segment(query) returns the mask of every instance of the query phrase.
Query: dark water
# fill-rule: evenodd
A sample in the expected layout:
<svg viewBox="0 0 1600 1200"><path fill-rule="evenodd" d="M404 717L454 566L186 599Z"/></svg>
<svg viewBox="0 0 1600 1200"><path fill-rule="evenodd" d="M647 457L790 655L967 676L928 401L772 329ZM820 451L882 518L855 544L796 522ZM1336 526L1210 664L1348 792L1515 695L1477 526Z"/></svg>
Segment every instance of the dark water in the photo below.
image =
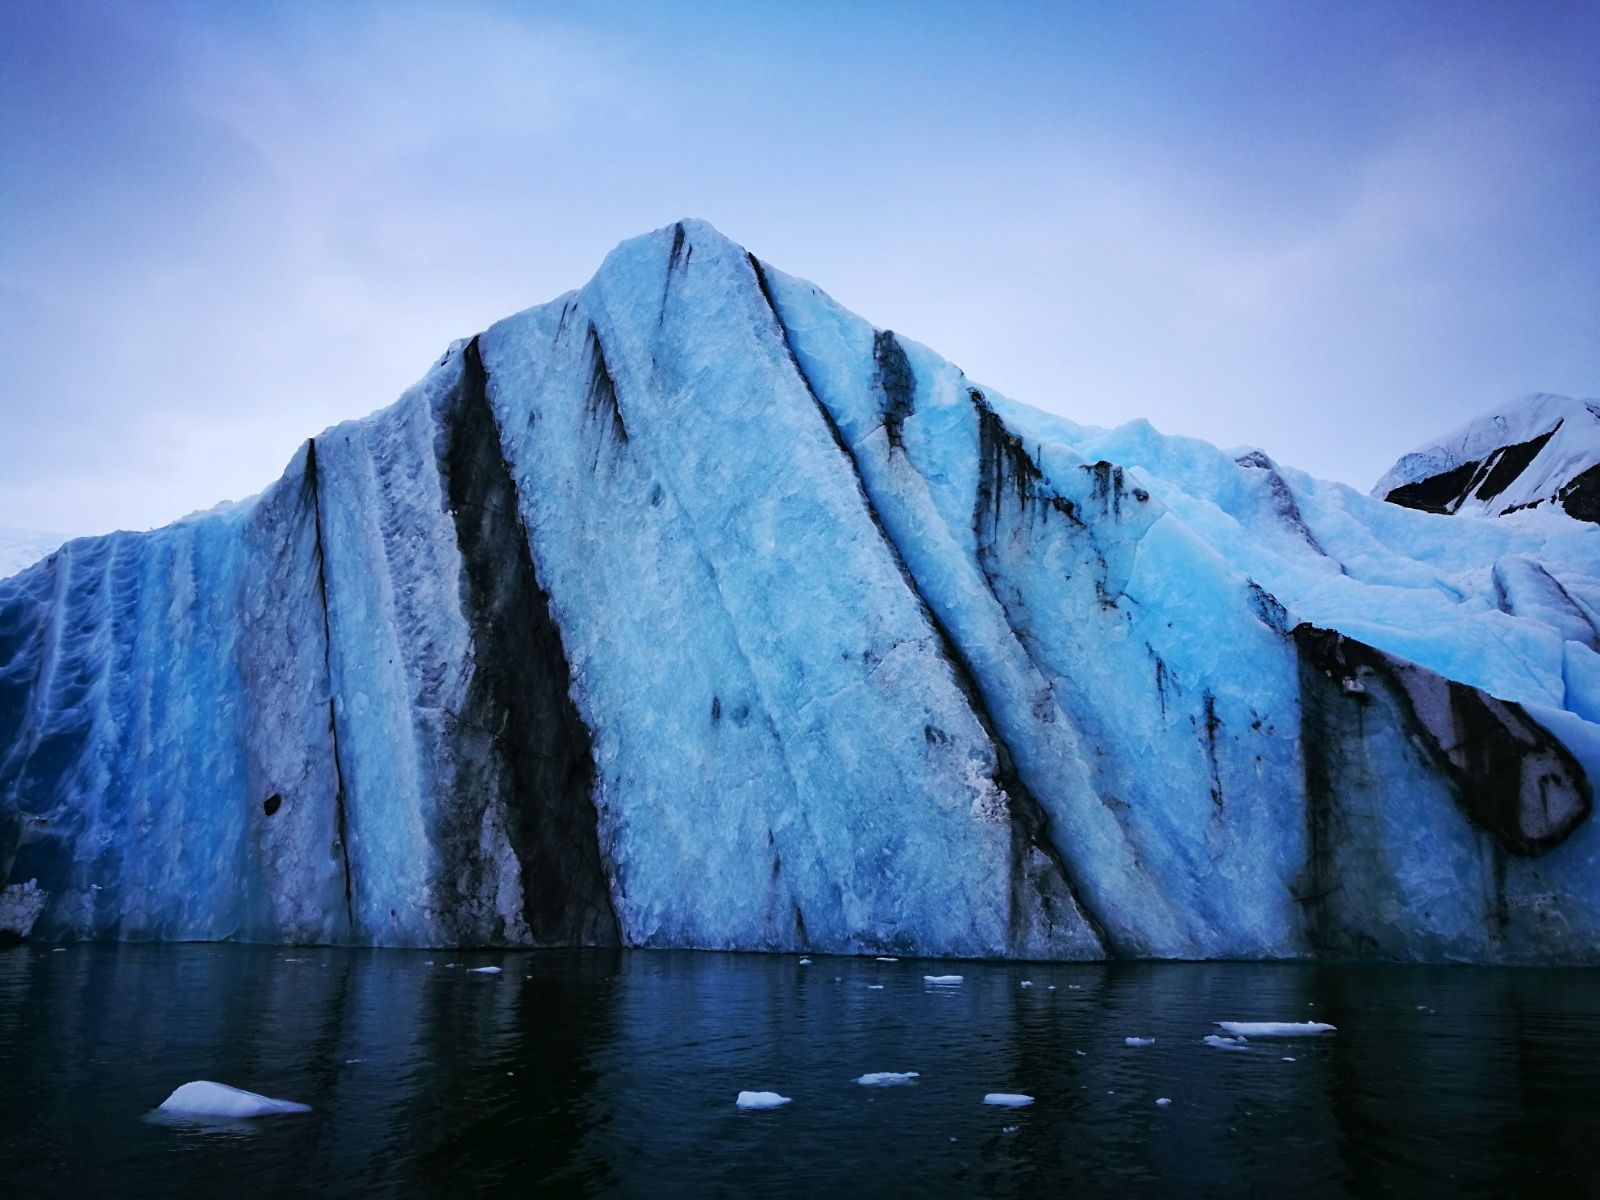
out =
<svg viewBox="0 0 1600 1200"><path fill-rule="evenodd" d="M1600 1195L1600 976L1596 972L1283 965L984 966L676 953L461 954L168 945L0 949L0 1195L341 1195L519 1193L658 1195L969 1194ZM143 1119L178 1083L204 1078L314 1105L314 1113L208 1127L157 1124ZM1217 1019L1318 1019L1338 1025L1338 1036L1224 1053L1198 1041ZM739 1090L778 1090L794 1102L773 1112L737 1112ZM920 1071L915 1086L879 1090L852 1082L862 1072ZM1032 1093L1033 1107L1008 1111L980 1103L989 1090ZM955 990L925 987L924 972L964 974ZM503 964L501 976L466 975L464 966ZM1154 1047L1127 1049L1128 1035L1155 1037Z"/></svg>

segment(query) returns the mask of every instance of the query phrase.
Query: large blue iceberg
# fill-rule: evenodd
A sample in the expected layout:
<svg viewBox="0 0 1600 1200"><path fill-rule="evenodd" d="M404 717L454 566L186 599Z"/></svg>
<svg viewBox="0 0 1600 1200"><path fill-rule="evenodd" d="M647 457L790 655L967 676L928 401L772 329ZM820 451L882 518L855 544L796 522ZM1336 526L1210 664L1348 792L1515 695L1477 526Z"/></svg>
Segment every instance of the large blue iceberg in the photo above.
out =
<svg viewBox="0 0 1600 1200"><path fill-rule="evenodd" d="M695 221L621 245L587 286L455 345L391 408L316 436L260 497L152 532L78 540L0 585L0 882L45 897L32 936L426 945L623 945L1034 958L1363 957L1434 961L1600 962L1600 835L1589 817L1600 752L1600 529L1548 508L1487 520L1416 513L1276 465L1263 451L1229 452L1133 424L1089 429L1005 400L920 345L871 325Z"/></svg>

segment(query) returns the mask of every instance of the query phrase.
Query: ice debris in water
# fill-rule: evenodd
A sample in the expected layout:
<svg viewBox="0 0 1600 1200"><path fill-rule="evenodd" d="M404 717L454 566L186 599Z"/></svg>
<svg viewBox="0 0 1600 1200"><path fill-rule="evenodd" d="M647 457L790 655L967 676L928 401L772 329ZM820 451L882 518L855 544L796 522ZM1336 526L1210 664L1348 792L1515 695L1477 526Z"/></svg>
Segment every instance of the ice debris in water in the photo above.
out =
<svg viewBox="0 0 1600 1200"><path fill-rule="evenodd" d="M1021 980L1019 986L1022 988L1030 988L1034 986L1031 980Z"/></svg>
<svg viewBox="0 0 1600 1200"><path fill-rule="evenodd" d="M812 960L807 957L803 957L798 960L798 965L812 965Z"/></svg>
<svg viewBox="0 0 1600 1200"><path fill-rule="evenodd" d="M879 984L875 985L867 985L867 990L883 990L884 986L885 985Z"/></svg>
<svg viewBox="0 0 1600 1200"><path fill-rule="evenodd" d="M883 962L894 963L899 961L899 959L895 957L885 956L877 956L876 961Z"/></svg>
<svg viewBox="0 0 1600 1200"><path fill-rule="evenodd" d="M173 1114L230 1118L245 1118L277 1114L311 1112L310 1106L292 1101L275 1099L215 1082L202 1080L189 1082L179 1087L159 1106L159 1110Z"/></svg>
<svg viewBox="0 0 1600 1200"><path fill-rule="evenodd" d="M1129 1047L1133 1048L1150 1046L1155 1044L1155 1039L1151 1038L1135 1037L1131 1036L1124 1038L1124 1044Z"/></svg>
<svg viewBox="0 0 1600 1200"><path fill-rule="evenodd" d="M498 966L483 966L485 967L469 968L468 973L498 974L502 972L502 968Z"/></svg>
<svg viewBox="0 0 1600 1200"><path fill-rule="evenodd" d="M791 1099L774 1092L760 1091L740 1091L736 1100L736 1106L741 1109L765 1109L778 1107L790 1103Z"/></svg>
<svg viewBox="0 0 1600 1200"><path fill-rule="evenodd" d="M905 1084L919 1077L919 1072L878 1072L864 1074L856 1079L857 1083L864 1086L889 1086Z"/></svg>
<svg viewBox="0 0 1600 1200"><path fill-rule="evenodd" d="M923 975L924 982L933 985L953 985L962 983L964 977L960 975Z"/></svg>
<svg viewBox="0 0 1600 1200"><path fill-rule="evenodd" d="M983 1104L1007 1107L1022 1107L1033 1104L1033 1097L1028 1095L1011 1093L987 1093L983 1099Z"/></svg>
<svg viewBox="0 0 1600 1200"><path fill-rule="evenodd" d="M1172 1104L1171 1098L1161 1097L1155 1101L1156 1105L1164 1107L1169 1106Z"/></svg>
<svg viewBox="0 0 1600 1200"><path fill-rule="evenodd" d="M1244 1038L1234 1038L1215 1035L1207 1035L1202 1039L1204 1043L1219 1049L1240 1051L1249 1050Z"/></svg>
<svg viewBox="0 0 1600 1200"><path fill-rule="evenodd" d="M1251 1022L1221 1021L1215 1023L1226 1033L1241 1037L1286 1038L1331 1034L1337 1031L1334 1025L1318 1022Z"/></svg>

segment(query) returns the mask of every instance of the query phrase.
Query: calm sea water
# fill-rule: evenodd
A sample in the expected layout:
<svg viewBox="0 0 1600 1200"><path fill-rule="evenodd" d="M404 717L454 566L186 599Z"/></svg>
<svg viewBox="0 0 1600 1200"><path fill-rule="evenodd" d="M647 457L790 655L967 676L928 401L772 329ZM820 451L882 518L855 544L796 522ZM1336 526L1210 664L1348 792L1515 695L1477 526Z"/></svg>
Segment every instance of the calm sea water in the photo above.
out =
<svg viewBox="0 0 1600 1200"><path fill-rule="evenodd" d="M0 950L0 1196L344 1195L528 1193L709 1196L850 1194L1600 1195L1600 974L1586 971L1232 964L988 965L654 952L456 954L204 945L23 947ZM312 1114L215 1125L155 1123L146 1116L179 1083L206 1078L315 1106ZM1216 1050L1198 1040L1223 1019L1324 1020L1340 1027L1329 1039L1255 1043L1247 1054ZM742 1089L781 1091L793 1103L769 1112L738 1112L733 1101ZM919 1071L915 1085L871 1090L852 1081L870 1071ZM987 1091L1031 1093L1033 1106L1009 1111L981 1103ZM924 973L962 973L959 987L928 987ZM505 968L497 977L464 971L491 963ZM1156 1038L1150 1047L1126 1048L1127 1036Z"/></svg>

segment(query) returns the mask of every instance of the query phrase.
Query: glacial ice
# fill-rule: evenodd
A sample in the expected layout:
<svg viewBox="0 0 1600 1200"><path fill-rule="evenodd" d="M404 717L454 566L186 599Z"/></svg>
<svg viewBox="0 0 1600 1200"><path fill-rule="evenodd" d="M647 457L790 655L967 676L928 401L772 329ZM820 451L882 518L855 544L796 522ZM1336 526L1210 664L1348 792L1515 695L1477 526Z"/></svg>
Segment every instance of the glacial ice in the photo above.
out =
<svg viewBox="0 0 1600 1200"><path fill-rule="evenodd" d="M502 973L502 968L498 966L483 966L485 967L468 968L466 973L498 974Z"/></svg>
<svg viewBox="0 0 1600 1200"><path fill-rule="evenodd" d="M159 1107L160 1111L175 1115L237 1119L269 1115L311 1112L310 1106L296 1102L276 1099L211 1081L192 1081L177 1087Z"/></svg>
<svg viewBox="0 0 1600 1200"><path fill-rule="evenodd" d="M962 983L964 976L952 974L950 975L924 975L923 979L926 984L937 986L950 986Z"/></svg>
<svg viewBox="0 0 1600 1200"><path fill-rule="evenodd" d="M1337 1032L1336 1026L1319 1022L1251 1022L1221 1021L1216 1023L1225 1033L1241 1038L1286 1038L1327 1035Z"/></svg>
<svg viewBox="0 0 1600 1200"><path fill-rule="evenodd" d="M0 885L36 878L47 897L32 936L456 946L624 945L955 958L1356 957L1433 961L1600 962L1600 837L1589 817L1600 739L1600 528L1534 510L1469 522L1400 508L1280 466L1262 451L1227 452L1135 422L1093 430L1006 400L911 340L871 325L695 221L621 245L588 285L455 344L389 409L318 434L260 497L149 533L75 540L0 585Z"/></svg>
<svg viewBox="0 0 1600 1200"><path fill-rule="evenodd" d="M1245 1039L1241 1037L1232 1037L1216 1035L1207 1035L1201 1039L1203 1043L1218 1049L1233 1051L1244 1051L1249 1049Z"/></svg>
<svg viewBox="0 0 1600 1200"><path fill-rule="evenodd" d="M891 1086L905 1084L919 1077L919 1072L877 1072L864 1074L856 1079L857 1083L864 1086Z"/></svg>
<svg viewBox="0 0 1600 1200"><path fill-rule="evenodd" d="M1030 1105L1034 1102L1034 1098L1028 1095L1013 1093L987 1093L983 1099L983 1104L1004 1107L1022 1107Z"/></svg>
<svg viewBox="0 0 1600 1200"><path fill-rule="evenodd" d="M740 1091L736 1099L736 1106L741 1109L766 1109L775 1108L790 1103L792 1098L782 1096L775 1092L763 1091Z"/></svg>
<svg viewBox="0 0 1600 1200"><path fill-rule="evenodd" d="M1124 1045L1131 1048L1136 1048L1147 1047L1155 1044L1155 1039L1135 1036L1124 1037Z"/></svg>

